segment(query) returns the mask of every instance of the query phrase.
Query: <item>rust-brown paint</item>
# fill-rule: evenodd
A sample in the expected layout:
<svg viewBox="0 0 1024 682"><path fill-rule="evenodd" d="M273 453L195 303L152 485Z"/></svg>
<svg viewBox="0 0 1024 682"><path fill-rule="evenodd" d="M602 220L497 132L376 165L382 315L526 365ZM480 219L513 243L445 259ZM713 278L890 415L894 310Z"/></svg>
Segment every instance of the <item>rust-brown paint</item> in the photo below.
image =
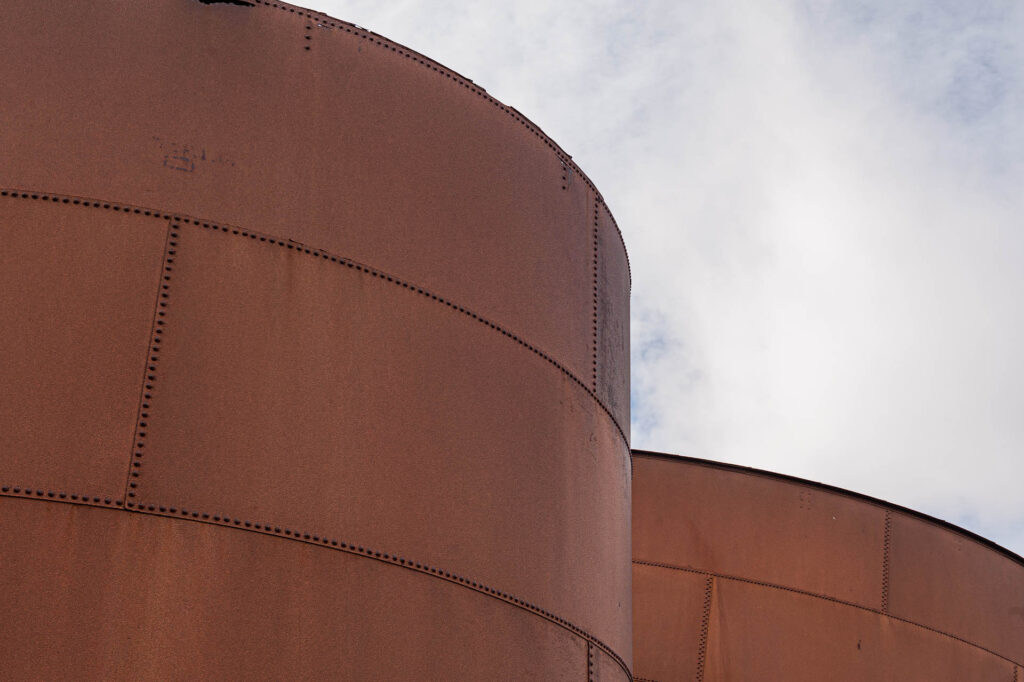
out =
<svg viewBox="0 0 1024 682"><path fill-rule="evenodd" d="M592 276L591 188L578 170L566 191L561 180L566 157L538 130L472 84L407 49L345 23L261 3L251 8L176 0L141 2L107 0L87 3L17 2L5 7L0 90L5 114L0 168L6 185L150 206L256 229L343 255L404 278L492 320L530 340L583 380L590 382L592 317ZM624 250L616 234L613 249Z"/></svg>
<svg viewBox="0 0 1024 682"><path fill-rule="evenodd" d="M0 633L0 675L5 679L460 679L629 680L646 680L1016 680L1024 657L1024 567L1018 557L908 511L814 484L709 463L629 452L629 264L618 228L600 193L562 150L521 114L454 72L379 35L307 10L276 2L18 0L5 7L0 37L0 351L4 363L0 399L0 585L7 625Z"/></svg>
<svg viewBox="0 0 1024 682"><path fill-rule="evenodd" d="M810 596L738 581L716 580L708 641L705 680L727 681L756 680L815 682L820 680L901 682L908 681L1013 681L1014 665L981 649L907 622L891 619L873 612Z"/></svg>
<svg viewBox="0 0 1024 682"><path fill-rule="evenodd" d="M1024 659L1020 646L1024 640L1024 560L969 534L914 512L838 489L755 470L654 453L634 452L633 520L635 676L642 680L928 680L1011 680Z"/></svg>
<svg viewBox="0 0 1024 682"><path fill-rule="evenodd" d="M520 114L436 62L350 24L281 3L228 4L178 0L10 3L0 24L0 348L5 363L0 408L0 518L5 546L0 575L11 624L0 637L0 677L220 677L283 679L628 679L632 656L628 380L628 274L624 245L597 190L562 150Z"/></svg>
<svg viewBox="0 0 1024 682"><path fill-rule="evenodd" d="M613 600L579 600L577 590L629 593L629 571L619 558L629 552L627 466L619 434L591 397L535 353L473 319L412 290L318 256L213 229L181 230L170 288L166 341L161 346L160 370L152 390L152 412L131 502L182 505L370 544L507 591L575 622L617 650L629 647L628 620ZM565 531L590 527L591 533Z"/></svg>
<svg viewBox="0 0 1024 682"><path fill-rule="evenodd" d="M0 467L2 484L28 484L50 490L85 490L119 499L124 495L125 449L130 443L136 419L140 377L145 366L167 224L150 218L47 202L0 197L0 360L3 368L0 395Z"/></svg>
<svg viewBox="0 0 1024 682"><path fill-rule="evenodd" d="M0 497L0 528L6 544L0 574L5 623L0 640L0 666L4 680L112 679L401 680L585 679L587 642L555 623L455 583L349 553L208 524L67 504L57 504Z"/></svg>
<svg viewBox="0 0 1024 682"><path fill-rule="evenodd" d="M946 531L918 518L898 514L893 517L889 572L890 589L889 612L893 616L915 621L978 643L1005 657L1024 664L1024 566L1009 557L993 551L964 536Z"/></svg>

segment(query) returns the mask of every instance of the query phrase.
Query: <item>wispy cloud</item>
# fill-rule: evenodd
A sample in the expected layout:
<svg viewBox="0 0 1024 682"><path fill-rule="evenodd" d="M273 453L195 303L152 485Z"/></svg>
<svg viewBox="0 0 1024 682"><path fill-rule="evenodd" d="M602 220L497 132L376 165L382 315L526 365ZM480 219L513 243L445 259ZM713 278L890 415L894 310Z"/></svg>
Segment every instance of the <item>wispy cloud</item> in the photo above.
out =
<svg viewBox="0 0 1024 682"><path fill-rule="evenodd" d="M316 8L371 28L438 59L524 112L570 152L601 188L624 231L633 264L633 445L753 465L847 487L951 519L1024 553L1024 360L1024 307L1017 301L1024 288L1024 116L1024 8L1017 2L798 0L777 3L669 1L572 3L349 2L320 0Z"/></svg>

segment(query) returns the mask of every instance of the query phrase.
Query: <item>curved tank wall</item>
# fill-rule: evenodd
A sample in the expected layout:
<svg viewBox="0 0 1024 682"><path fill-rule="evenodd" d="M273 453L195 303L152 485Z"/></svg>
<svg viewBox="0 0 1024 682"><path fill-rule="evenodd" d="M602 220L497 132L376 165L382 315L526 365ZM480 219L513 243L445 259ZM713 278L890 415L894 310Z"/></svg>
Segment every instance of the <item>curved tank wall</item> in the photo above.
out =
<svg viewBox="0 0 1024 682"><path fill-rule="evenodd" d="M1016 681L1024 671L1024 560L969 533L917 513L840 489L756 470L648 452L633 451L634 672L637 680L769 680Z"/></svg>
<svg viewBox="0 0 1024 682"><path fill-rule="evenodd" d="M628 323L629 269L620 235L600 194L564 153L529 121L463 77L384 37L282 2L203 3L192 0L65 2L21 0L6 5L0 31L0 356L6 360L0 414L0 523L6 544L0 578L10 624L0 636L0 661L13 677L51 677L72 669L96 678L162 677L168 674L275 678L440 679L628 679L631 657Z"/></svg>

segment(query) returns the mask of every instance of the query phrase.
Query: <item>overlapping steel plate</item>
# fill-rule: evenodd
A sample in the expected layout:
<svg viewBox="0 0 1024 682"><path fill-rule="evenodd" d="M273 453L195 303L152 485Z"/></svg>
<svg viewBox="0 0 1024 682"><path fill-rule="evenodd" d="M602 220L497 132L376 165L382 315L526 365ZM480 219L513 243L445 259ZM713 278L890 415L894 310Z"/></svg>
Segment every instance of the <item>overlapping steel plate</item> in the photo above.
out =
<svg viewBox="0 0 1024 682"><path fill-rule="evenodd" d="M0 348L5 362L0 408L0 524L10 560L0 561L0 582L18 616L0 638L0 661L23 678L73 671L96 677L212 677L422 679L628 679L631 653L628 409L628 263L617 227L595 187L536 126L468 80L376 33L280 2L201 3L194 0L42 2L24 0L8 4L0 30Z"/></svg>
<svg viewBox="0 0 1024 682"><path fill-rule="evenodd" d="M851 680L949 680L1017 680L1024 667L1024 560L975 536L915 512L846 491L761 471L654 453L634 452L633 530L635 675L637 680Z"/></svg>
<svg viewBox="0 0 1024 682"><path fill-rule="evenodd" d="M559 625L452 582L359 556L219 526L68 504L51 504L1 497L0 524L7 547L0 572L6 623L0 643L4 679L44 680L71 679L272 679L309 680L586 679L587 642Z"/></svg>

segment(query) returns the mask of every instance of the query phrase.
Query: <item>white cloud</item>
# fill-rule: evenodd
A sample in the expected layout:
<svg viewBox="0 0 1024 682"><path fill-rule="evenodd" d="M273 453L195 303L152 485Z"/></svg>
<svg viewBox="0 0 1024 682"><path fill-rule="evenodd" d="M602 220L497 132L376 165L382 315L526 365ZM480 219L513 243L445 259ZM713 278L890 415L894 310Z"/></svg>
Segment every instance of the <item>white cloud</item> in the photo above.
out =
<svg viewBox="0 0 1024 682"><path fill-rule="evenodd" d="M1024 287L1024 198L1024 47L1024 8L1012 2L883 2L804 0L781 2L628 2L552 3L319 1L315 7L401 41L470 77L535 121L575 158L600 187L623 228L633 267L633 336L634 446L747 464L851 488L949 519L1024 553L1024 360L1024 309L1017 300Z"/></svg>

